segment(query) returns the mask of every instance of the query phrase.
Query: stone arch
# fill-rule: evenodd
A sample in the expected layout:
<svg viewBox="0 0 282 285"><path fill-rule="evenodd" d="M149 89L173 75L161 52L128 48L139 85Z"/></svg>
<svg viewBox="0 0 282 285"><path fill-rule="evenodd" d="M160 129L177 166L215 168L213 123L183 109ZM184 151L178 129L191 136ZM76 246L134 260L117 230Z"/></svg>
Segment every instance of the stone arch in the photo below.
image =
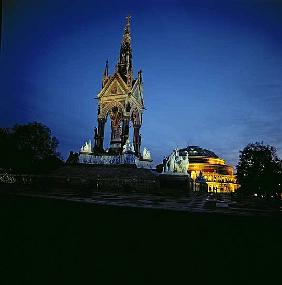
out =
<svg viewBox="0 0 282 285"><path fill-rule="evenodd" d="M101 112L99 116L101 118L107 119L107 117L112 110L112 108L117 107L120 112L121 112L122 116L124 116L125 110L124 106L119 102L117 101L111 101L113 102L109 102L105 104L102 108Z"/></svg>
<svg viewBox="0 0 282 285"><path fill-rule="evenodd" d="M131 106L130 113L130 117L131 117L133 113L141 113L140 108L138 108L138 107L135 103L135 102L130 101Z"/></svg>
<svg viewBox="0 0 282 285"><path fill-rule="evenodd" d="M132 120L133 125L139 125L139 127L142 123L142 119L141 115L142 117L140 110L138 110L138 108L134 106L131 111L130 116L131 122Z"/></svg>

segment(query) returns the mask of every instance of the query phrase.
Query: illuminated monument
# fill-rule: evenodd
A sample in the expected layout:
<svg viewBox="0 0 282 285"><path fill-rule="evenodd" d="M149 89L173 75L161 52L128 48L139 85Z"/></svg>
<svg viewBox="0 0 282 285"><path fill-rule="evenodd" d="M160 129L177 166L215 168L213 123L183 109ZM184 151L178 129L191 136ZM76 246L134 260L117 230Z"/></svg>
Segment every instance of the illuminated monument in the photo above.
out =
<svg viewBox="0 0 282 285"><path fill-rule="evenodd" d="M147 168L151 168L151 157L150 153L145 147L141 154L141 140L140 129L142 125L142 117L144 108L142 71L138 71L137 78L134 79L132 63L131 35L130 30L130 16L129 16L125 27L120 49L119 59L114 73L110 76L107 60L102 80L102 87L97 97L98 103L97 119L99 128L95 128L94 135L94 146L92 147L91 141L87 142L80 150L79 159L79 163L96 164L134 164L138 167ZM108 118L111 123L111 136L109 149L105 150L104 145L104 141L105 125ZM130 143L129 132L130 124L133 128L133 144Z"/></svg>

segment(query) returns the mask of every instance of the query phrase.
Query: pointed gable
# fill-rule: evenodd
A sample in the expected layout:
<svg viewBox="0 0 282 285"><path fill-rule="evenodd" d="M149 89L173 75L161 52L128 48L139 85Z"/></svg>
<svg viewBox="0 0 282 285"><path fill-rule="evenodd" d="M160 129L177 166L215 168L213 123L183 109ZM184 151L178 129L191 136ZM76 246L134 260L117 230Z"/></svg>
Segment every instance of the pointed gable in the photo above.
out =
<svg viewBox="0 0 282 285"><path fill-rule="evenodd" d="M98 95L98 98L103 98L101 97L115 95L127 94L129 90L128 91L128 86L126 85L124 81L121 77L117 71L107 82Z"/></svg>
<svg viewBox="0 0 282 285"><path fill-rule="evenodd" d="M143 89L142 84L139 79L139 77L135 82L132 89L132 94L134 98L138 101L138 103L142 105L143 108Z"/></svg>

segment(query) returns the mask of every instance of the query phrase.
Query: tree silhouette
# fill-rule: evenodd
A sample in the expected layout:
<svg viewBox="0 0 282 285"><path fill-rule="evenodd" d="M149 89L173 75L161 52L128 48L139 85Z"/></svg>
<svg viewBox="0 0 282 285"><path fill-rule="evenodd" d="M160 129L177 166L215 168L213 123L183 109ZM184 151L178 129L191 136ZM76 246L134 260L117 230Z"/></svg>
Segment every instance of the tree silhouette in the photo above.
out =
<svg viewBox="0 0 282 285"><path fill-rule="evenodd" d="M281 160L278 158L276 149L272 146L257 142L248 144L240 153L239 162L237 166L237 178L238 182L241 186L242 193L247 194L251 194L256 193L261 195L272 196L279 196L281 192L282 178L282 167Z"/></svg>
<svg viewBox="0 0 282 285"><path fill-rule="evenodd" d="M62 164L59 153L55 151L58 145L58 140L51 134L51 130L46 126L40 123L35 122L24 125L16 125L11 129L0 129L0 167L7 169L11 169L18 172L36 173L45 172L57 167Z"/></svg>

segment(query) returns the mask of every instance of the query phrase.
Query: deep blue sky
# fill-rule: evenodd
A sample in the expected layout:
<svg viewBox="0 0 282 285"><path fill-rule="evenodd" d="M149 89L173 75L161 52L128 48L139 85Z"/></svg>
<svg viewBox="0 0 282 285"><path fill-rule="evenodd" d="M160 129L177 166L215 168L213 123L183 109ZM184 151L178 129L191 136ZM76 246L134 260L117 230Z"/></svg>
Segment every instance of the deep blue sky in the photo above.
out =
<svg viewBox="0 0 282 285"><path fill-rule="evenodd" d="M198 145L212 150L228 162L236 165L238 158L238 152L249 142L261 141L276 146L281 158L282 149L282 1L247 0L243 1L182 1L178 0L156 1L134 0L129 1L61 0L40 1L36 0L3 0L3 47L1 60L0 99L0 127L9 127L16 123L39 121L49 126L60 142L60 151L66 157L70 150L78 150L85 140L91 138L96 121L97 106L94 99L99 91L104 64L107 57L112 71L117 61L126 14L132 14L133 63L135 75L140 67L143 71L146 110L143 117L142 144L151 150L156 164L176 146Z"/></svg>

